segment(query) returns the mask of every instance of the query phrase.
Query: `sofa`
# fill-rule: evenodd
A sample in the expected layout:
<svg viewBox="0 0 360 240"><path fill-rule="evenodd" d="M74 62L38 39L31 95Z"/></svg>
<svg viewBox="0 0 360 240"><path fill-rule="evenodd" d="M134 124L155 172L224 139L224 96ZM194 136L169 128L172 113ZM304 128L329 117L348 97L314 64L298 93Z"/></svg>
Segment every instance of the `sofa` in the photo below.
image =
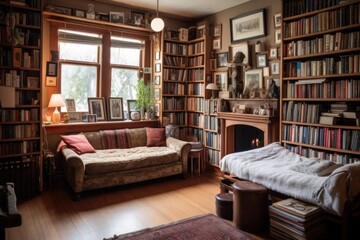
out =
<svg viewBox="0 0 360 240"><path fill-rule="evenodd" d="M62 140L57 150L63 154L63 169L65 177L75 194L76 198L80 198L82 192L90 190L121 185L153 179L175 175L179 175L184 177L187 170L188 154L191 149L191 144L171 137L165 137L165 128L149 128L122 129L108 130L81 133L61 136Z"/></svg>

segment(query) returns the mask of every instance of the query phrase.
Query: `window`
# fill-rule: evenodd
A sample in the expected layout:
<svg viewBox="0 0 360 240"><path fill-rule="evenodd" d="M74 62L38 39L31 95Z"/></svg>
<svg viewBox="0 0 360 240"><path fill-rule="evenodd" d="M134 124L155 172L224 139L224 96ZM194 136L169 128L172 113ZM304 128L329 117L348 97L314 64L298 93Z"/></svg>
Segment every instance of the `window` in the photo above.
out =
<svg viewBox="0 0 360 240"><path fill-rule="evenodd" d="M111 68L111 97L122 97L124 100L124 109L127 113L127 99L136 99L136 95L135 86L137 84L138 78L139 69L140 69L143 56L142 56L144 45L142 41L135 39L115 37L113 35L111 38L111 54L110 58Z"/></svg>
<svg viewBox="0 0 360 240"><path fill-rule="evenodd" d="M65 30L59 30L59 48L61 79L61 93L64 99L70 98L75 100L76 108L77 111L88 111L87 97L97 97L99 69L100 66L99 61L100 47L102 42L101 35L95 34L91 34L82 32Z"/></svg>

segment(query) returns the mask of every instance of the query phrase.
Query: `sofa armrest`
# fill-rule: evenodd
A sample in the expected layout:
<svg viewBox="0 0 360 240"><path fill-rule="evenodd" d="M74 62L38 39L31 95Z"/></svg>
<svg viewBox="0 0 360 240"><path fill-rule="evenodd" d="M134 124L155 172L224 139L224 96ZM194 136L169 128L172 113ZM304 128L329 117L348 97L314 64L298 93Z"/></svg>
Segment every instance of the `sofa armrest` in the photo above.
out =
<svg viewBox="0 0 360 240"><path fill-rule="evenodd" d="M66 177L69 183L75 192L78 193L82 191L83 187L83 182L85 171L85 167L83 162L80 156L72 150L69 148L65 147L62 149L62 153L64 157L64 165L63 163L65 176Z"/></svg>
<svg viewBox="0 0 360 240"><path fill-rule="evenodd" d="M167 147L172 149L176 151L178 154L182 162L183 168L183 173L187 173L188 167L188 155L191 149L191 144L187 142L183 141L170 137L169 136L166 140L166 143Z"/></svg>

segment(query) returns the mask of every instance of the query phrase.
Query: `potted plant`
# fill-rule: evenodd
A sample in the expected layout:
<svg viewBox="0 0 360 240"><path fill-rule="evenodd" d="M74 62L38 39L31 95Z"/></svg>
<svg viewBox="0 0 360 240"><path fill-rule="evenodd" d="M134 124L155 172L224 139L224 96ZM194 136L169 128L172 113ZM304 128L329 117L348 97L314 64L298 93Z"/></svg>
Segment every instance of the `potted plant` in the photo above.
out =
<svg viewBox="0 0 360 240"><path fill-rule="evenodd" d="M136 107L140 109L142 115L142 119L147 118L145 119L149 119L150 113L150 109L154 104L155 100L154 95L153 82L149 80L149 83L145 83L144 79L142 78L140 79L139 79L137 84L136 87L137 98L136 103ZM144 113L146 113L146 117L144 117Z"/></svg>

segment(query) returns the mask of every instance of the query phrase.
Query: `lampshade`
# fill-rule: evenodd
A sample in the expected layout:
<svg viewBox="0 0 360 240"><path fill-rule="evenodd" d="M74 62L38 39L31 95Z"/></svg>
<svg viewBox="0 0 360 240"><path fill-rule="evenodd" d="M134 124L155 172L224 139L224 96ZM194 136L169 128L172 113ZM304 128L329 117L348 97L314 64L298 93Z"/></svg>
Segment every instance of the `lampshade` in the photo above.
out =
<svg viewBox="0 0 360 240"><path fill-rule="evenodd" d="M218 86L217 85L213 83L209 83L206 87L207 90L219 90Z"/></svg>
<svg viewBox="0 0 360 240"><path fill-rule="evenodd" d="M61 95L62 94L52 94L48 107L55 107L55 109L52 116L52 122L55 123L59 123L61 119L60 112L58 111L58 107L64 107L65 105L65 103Z"/></svg>
<svg viewBox="0 0 360 240"><path fill-rule="evenodd" d="M159 0L157 0L157 12L156 10L157 17L152 20L151 23L151 27L153 31L158 32L162 31L165 25L163 20L160 17L159 19L158 12L159 4Z"/></svg>

